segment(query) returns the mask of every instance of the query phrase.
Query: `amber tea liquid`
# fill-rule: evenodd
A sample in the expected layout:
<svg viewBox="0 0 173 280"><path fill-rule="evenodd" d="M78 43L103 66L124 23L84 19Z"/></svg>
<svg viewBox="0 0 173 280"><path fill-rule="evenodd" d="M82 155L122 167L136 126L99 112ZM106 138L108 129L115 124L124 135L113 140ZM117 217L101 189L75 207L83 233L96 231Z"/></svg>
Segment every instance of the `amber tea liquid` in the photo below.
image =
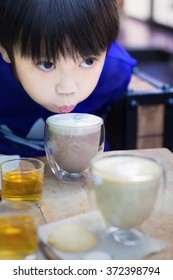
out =
<svg viewBox="0 0 173 280"><path fill-rule="evenodd" d="M43 174L39 171L27 172L26 170L26 174L22 169L22 173L20 170L13 170L3 174L2 179L2 196L3 200L18 201L24 201L35 202L35 203L39 202L42 196L43 188Z"/></svg>
<svg viewBox="0 0 173 280"><path fill-rule="evenodd" d="M19 216L10 216L6 216L0 217L0 259L2 260L23 259L27 256L35 254L37 252L38 248L37 228L36 223L32 217L30 216L25 215Z"/></svg>

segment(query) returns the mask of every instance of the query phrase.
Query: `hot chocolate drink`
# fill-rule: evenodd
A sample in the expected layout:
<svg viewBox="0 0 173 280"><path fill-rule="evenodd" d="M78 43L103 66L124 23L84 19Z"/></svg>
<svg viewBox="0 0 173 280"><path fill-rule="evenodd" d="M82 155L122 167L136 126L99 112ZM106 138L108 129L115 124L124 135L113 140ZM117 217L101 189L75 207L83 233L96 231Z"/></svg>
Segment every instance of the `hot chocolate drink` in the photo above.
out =
<svg viewBox="0 0 173 280"><path fill-rule="evenodd" d="M97 152L103 150L104 142L104 135L103 120L99 117L93 115L80 113L70 113L66 114L61 114L52 116L47 119L46 123L45 142L45 146L47 155L49 162L52 166L54 172L57 167L62 170L69 173L79 173L84 171L89 167L89 163L92 157L96 155Z"/></svg>

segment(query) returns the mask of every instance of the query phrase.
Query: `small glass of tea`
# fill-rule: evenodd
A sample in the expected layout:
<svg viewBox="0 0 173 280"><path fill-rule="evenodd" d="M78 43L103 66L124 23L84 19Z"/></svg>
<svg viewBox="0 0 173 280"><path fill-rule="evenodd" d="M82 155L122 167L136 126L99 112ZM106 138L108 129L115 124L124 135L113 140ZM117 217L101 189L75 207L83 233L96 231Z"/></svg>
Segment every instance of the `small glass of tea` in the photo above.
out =
<svg viewBox="0 0 173 280"><path fill-rule="evenodd" d="M21 158L17 159L9 160L4 162L0 165L1 173L2 187L2 191L1 195L3 201L26 201L34 203L38 205L42 197L43 192L44 172L44 163L38 159L30 158Z"/></svg>
<svg viewBox="0 0 173 280"><path fill-rule="evenodd" d="M35 259L38 248L37 221L35 220L36 214L35 212L37 208L36 208L30 203L22 201L17 201L13 202L4 202L0 204L0 260L6 260L29 259Z"/></svg>

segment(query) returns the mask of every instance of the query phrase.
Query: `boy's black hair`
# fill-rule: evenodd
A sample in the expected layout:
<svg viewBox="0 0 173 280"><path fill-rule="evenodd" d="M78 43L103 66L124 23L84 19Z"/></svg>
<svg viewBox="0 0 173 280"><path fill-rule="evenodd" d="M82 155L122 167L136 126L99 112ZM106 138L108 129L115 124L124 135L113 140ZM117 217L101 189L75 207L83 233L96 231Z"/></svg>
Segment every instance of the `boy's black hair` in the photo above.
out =
<svg viewBox="0 0 173 280"><path fill-rule="evenodd" d="M116 0L0 0L0 45L5 48L10 58L13 59L14 50L19 51L22 56L31 58L34 60L39 60L44 57L55 60L61 55L65 57L68 52L74 59L78 53L81 57L85 58L91 55L98 55L109 48L112 42L116 40L118 33L119 25L119 21L116 4Z"/></svg>

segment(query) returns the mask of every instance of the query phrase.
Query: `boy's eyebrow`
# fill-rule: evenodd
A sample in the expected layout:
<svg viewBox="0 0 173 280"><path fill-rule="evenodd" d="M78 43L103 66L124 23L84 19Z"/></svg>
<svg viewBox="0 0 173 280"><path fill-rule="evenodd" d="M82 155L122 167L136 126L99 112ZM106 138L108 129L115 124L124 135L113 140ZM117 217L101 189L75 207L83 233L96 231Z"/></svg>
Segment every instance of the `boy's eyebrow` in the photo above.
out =
<svg viewBox="0 0 173 280"><path fill-rule="evenodd" d="M64 55L60 53L57 53L57 55L51 57L46 51L43 46L43 48L40 50L40 54L39 55L35 57L34 61L39 62L40 60L53 61L55 63L61 56L61 55L65 58L69 56L73 58L76 61L80 61L81 59L85 59L93 57L99 58L102 54L105 51L102 51L96 54L94 53L92 53L85 55L84 56L78 53L77 53L74 55L69 52L70 53L66 52Z"/></svg>
<svg viewBox="0 0 173 280"><path fill-rule="evenodd" d="M39 55L35 57L34 61L35 60L38 61L44 59L48 60L52 60L52 59L50 56L49 58L45 51L41 51Z"/></svg>

